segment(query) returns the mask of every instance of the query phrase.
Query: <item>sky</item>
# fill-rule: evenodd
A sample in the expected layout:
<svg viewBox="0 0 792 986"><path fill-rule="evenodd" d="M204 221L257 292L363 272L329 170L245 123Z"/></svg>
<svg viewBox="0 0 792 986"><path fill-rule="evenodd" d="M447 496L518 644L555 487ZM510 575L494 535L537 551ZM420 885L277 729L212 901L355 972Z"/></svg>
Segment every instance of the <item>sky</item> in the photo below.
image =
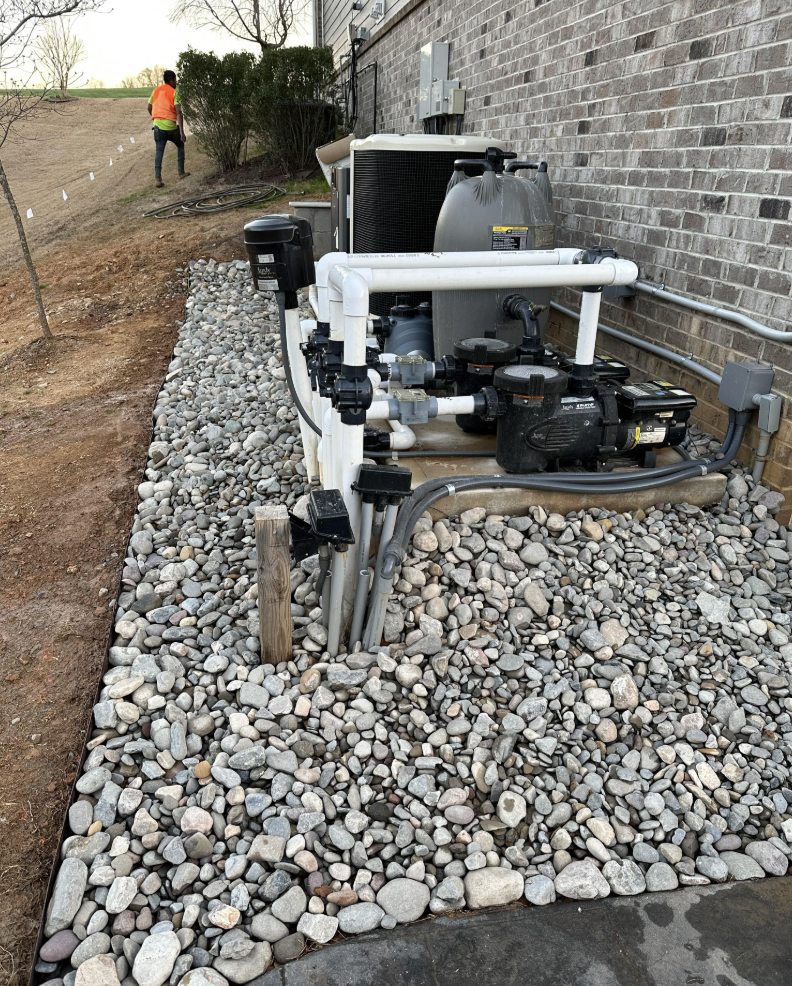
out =
<svg viewBox="0 0 792 986"><path fill-rule="evenodd" d="M247 50L258 51L258 46L245 43L229 35L205 28L197 29L182 24L174 25L168 20L173 4L172 0L111 0L103 12L87 14L74 20L74 29L85 45L87 58L77 66L83 77L83 84L92 78L102 81L108 87L117 87L123 77L135 75L144 68L155 64L175 69L178 55L189 46L221 55L231 51ZM289 40L290 44L312 44L309 22Z"/></svg>

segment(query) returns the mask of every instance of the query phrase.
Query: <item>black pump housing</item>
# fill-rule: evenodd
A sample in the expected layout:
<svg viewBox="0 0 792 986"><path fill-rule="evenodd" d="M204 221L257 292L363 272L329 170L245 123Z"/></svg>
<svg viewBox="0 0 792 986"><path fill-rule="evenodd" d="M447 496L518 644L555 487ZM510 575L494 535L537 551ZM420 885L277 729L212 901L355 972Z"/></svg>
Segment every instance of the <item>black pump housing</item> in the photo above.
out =
<svg viewBox="0 0 792 986"><path fill-rule="evenodd" d="M516 357L516 347L510 343L498 339L485 337L474 337L458 341L454 345L454 356L461 364L454 387L454 393L458 396L465 396L477 393L484 387L492 384L495 370L514 361ZM496 422L483 420L480 416L472 414L461 414L456 416L456 422L463 431L470 433L491 434L496 432Z"/></svg>
<svg viewBox="0 0 792 986"><path fill-rule="evenodd" d="M556 468L560 465L578 463L591 468L614 456L625 455L637 456L664 447L677 445L685 438L689 416L697 401L693 395L665 381L611 387L599 384L592 395L580 395L569 393L569 375L558 367L517 365L496 369L492 384L499 394L501 412L497 422L496 460L509 473L533 473Z"/></svg>
<svg viewBox="0 0 792 986"><path fill-rule="evenodd" d="M258 291L294 292L315 282L312 230L307 220L290 215L274 214L251 221L244 226L244 237L254 283Z"/></svg>

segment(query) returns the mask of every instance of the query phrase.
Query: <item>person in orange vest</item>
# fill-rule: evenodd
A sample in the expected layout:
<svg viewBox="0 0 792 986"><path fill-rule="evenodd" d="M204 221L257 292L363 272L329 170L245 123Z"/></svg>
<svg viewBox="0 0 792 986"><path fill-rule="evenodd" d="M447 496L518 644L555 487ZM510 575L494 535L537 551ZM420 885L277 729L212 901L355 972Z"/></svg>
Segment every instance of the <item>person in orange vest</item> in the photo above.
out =
<svg viewBox="0 0 792 986"><path fill-rule="evenodd" d="M177 153L178 174L181 180L189 175L185 170L185 144L186 138L182 113L180 105L176 74L169 70L164 73L163 84L155 88L148 102L148 112L152 120L156 148L155 153L155 186L159 188L164 186L162 179L162 161L167 142L171 141L176 145Z"/></svg>

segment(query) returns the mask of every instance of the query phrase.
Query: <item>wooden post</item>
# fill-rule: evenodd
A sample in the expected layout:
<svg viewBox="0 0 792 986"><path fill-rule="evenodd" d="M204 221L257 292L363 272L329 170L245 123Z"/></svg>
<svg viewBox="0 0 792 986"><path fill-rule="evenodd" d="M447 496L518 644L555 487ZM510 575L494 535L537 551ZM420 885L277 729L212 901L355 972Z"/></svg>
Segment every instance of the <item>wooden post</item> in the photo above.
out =
<svg viewBox="0 0 792 986"><path fill-rule="evenodd" d="M274 664L292 659L292 625L291 610L288 512L285 505L256 507L255 514L259 619L259 632L262 662Z"/></svg>

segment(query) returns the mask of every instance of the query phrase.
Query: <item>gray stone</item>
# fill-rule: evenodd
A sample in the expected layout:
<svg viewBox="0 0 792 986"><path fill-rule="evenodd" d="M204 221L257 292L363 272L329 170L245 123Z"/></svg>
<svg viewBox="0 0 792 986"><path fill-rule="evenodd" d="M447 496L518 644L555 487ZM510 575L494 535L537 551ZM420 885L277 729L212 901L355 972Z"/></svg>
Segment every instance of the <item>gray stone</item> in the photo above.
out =
<svg viewBox="0 0 792 986"><path fill-rule="evenodd" d="M386 914L396 919L397 923L408 923L418 920L423 914L429 902L430 896L430 889L424 884L407 878L397 878L385 884L377 895L376 902Z"/></svg>
<svg viewBox="0 0 792 986"><path fill-rule="evenodd" d="M374 930L380 925L384 912L375 902L362 902L342 908L338 914L338 926L341 931L348 934L358 934Z"/></svg>
<svg viewBox="0 0 792 986"><path fill-rule="evenodd" d="M465 877L465 896L468 906L473 909L504 905L519 899L524 893L524 878L518 871L499 867L485 867L468 873Z"/></svg>
<svg viewBox="0 0 792 986"><path fill-rule="evenodd" d="M232 983L241 984L247 983L261 975L266 971L272 961L272 950L269 942L259 941L245 957L240 959L230 959L216 958L214 962L214 969Z"/></svg>
<svg viewBox="0 0 792 986"><path fill-rule="evenodd" d="M524 886L524 893L527 901L537 906L543 906L555 902L556 898L556 894L554 882L549 877L542 875L535 876L526 878Z"/></svg>
<svg viewBox="0 0 792 986"><path fill-rule="evenodd" d="M556 893L564 897L577 900L596 899L610 896L610 886L600 870L591 862L587 860L570 862L555 878L555 885Z"/></svg>

